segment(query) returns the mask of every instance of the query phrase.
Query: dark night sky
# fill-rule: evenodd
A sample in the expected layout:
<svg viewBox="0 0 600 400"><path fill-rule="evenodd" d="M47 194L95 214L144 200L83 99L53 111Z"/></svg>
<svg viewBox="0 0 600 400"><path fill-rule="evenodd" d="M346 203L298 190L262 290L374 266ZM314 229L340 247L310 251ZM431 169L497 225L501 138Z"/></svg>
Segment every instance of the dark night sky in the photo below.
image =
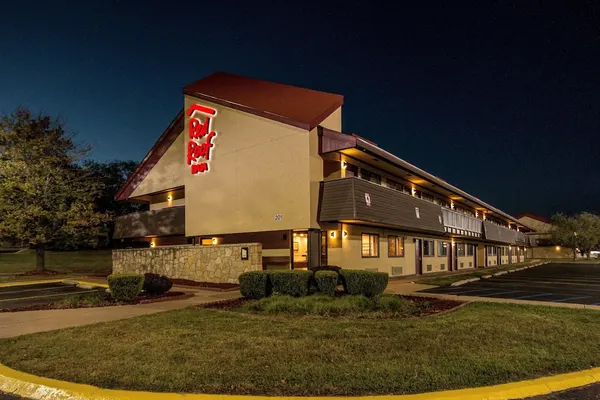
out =
<svg viewBox="0 0 600 400"><path fill-rule="evenodd" d="M564 1L561 8L546 2L477 2L479 8L461 7L457 1L419 7L398 1L396 6L379 6L372 2L342 2L317 6L297 4L276 6L251 2L170 2L99 1L91 2L7 2L0 12L0 112L6 113L20 105L62 116L80 139L94 146L93 157L101 160L122 159L141 160L183 104L182 86L219 70L345 95L343 123L345 132L354 132L377 142L380 146L508 212L535 212L546 216L558 211L600 210L600 19L600 6L595 2Z"/></svg>

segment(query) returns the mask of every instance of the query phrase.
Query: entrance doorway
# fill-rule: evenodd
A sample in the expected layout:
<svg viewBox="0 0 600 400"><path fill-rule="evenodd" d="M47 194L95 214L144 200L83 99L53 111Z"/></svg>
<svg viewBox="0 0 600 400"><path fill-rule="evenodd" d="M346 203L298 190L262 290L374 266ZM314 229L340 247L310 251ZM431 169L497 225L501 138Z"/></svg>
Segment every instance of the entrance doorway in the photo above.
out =
<svg viewBox="0 0 600 400"><path fill-rule="evenodd" d="M293 256L292 265L292 269L308 269L308 231L294 231L292 239L292 252Z"/></svg>
<svg viewBox="0 0 600 400"><path fill-rule="evenodd" d="M422 240L420 239L414 239L415 241L415 250L416 270L416 274L421 276L422 272Z"/></svg>

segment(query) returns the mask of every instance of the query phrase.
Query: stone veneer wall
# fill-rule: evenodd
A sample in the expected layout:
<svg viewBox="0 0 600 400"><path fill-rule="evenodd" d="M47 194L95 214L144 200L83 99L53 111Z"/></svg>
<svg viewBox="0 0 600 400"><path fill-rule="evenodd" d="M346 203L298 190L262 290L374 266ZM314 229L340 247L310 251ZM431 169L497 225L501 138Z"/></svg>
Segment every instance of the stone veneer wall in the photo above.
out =
<svg viewBox="0 0 600 400"><path fill-rule="evenodd" d="M238 276L244 272L262 269L262 245L258 243L246 243L242 244L229 244L209 246L191 245L157 247L153 248L112 250L113 273L142 273L151 272L167 276L171 278L192 280L202 282L229 283L238 283ZM248 248L248 260L241 260L241 250L244 246Z"/></svg>

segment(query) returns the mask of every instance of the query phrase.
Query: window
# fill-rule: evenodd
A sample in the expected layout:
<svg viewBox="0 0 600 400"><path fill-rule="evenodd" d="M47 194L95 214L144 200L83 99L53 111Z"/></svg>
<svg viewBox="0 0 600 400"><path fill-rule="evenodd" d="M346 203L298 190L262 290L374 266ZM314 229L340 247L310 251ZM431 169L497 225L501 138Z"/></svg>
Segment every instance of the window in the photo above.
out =
<svg viewBox="0 0 600 400"><path fill-rule="evenodd" d="M432 202L434 201L434 197L431 195L427 193L422 193L422 199Z"/></svg>
<svg viewBox="0 0 600 400"><path fill-rule="evenodd" d="M375 234L368 234L362 233L362 257L379 257L379 251L378 253L379 243L379 235Z"/></svg>
<svg viewBox="0 0 600 400"><path fill-rule="evenodd" d="M490 256L496 256L497 254L497 248L493 246L488 246L487 249L487 255Z"/></svg>
<svg viewBox="0 0 600 400"><path fill-rule="evenodd" d="M474 255L475 245L471 244L467 244L467 256L472 256Z"/></svg>
<svg viewBox="0 0 600 400"><path fill-rule="evenodd" d="M434 252L435 241L433 240L423 240L423 256L433 256L435 255Z"/></svg>
<svg viewBox="0 0 600 400"><path fill-rule="evenodd" d="M447 256L448 252L448 242L438 241L438 256Z"/></svg>
<svg viewBox="0 0 600 400"><path fill-rule="evenodd" d="M373 182L379 184L381 184L381 176L377 174L362 168L360 170L359 177L365 180Z"/></svg>
<svg viewBox="0 0 600 400"><path fill-rule="evenodd" d="M354 177L358 176L358 167L352 164L347 163L346 166L346 177Z"/></svg>
<svg viewBox="0 0 600 400"><path fill-rule="evenodd" d="M465 256L465 244L463 243L458 243L455 245L456 247L457 256L460 257Z"/></svg>
<svg viewBox="0 0 600 400"><path fill-rule="evenodd" d="M422 192L418 190L415 190L415 194L414 196L418 198L421 198L422 196Z"/></svg>
<svg viewBox="0 0 600 400"><path fill-rule="evenodd" d="M388 187L396 190L401 192L405 191L405 188L403 184L397 182L389 179L386 179L386 182ZM408 189L406 189L407 193L408 191Z"/></svg>
<svg viewBox="0 0 600 400"><path fill-rule="evenodd" d="M404 257L404 239L403 237L393 236L388 236L388 256L391 257Z"/></svg>

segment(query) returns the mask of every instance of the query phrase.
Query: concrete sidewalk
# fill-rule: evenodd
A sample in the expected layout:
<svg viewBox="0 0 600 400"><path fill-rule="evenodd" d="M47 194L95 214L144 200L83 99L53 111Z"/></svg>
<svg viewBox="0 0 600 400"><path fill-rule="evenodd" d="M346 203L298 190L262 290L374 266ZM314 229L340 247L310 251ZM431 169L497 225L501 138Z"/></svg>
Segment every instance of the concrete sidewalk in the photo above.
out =
<svg viewBox="0 0 600 400"><path fill-rule="evenodd" d="M194 297L182 300L174 300L147 304L124 306L119 306L57 310L29 311L10 313L0 313L0 338L5 338L78 326L123 319L166 311L174 310L216 301L240 297L239 291L227 292L219 292L203 290L196 290Z"/></svg>

